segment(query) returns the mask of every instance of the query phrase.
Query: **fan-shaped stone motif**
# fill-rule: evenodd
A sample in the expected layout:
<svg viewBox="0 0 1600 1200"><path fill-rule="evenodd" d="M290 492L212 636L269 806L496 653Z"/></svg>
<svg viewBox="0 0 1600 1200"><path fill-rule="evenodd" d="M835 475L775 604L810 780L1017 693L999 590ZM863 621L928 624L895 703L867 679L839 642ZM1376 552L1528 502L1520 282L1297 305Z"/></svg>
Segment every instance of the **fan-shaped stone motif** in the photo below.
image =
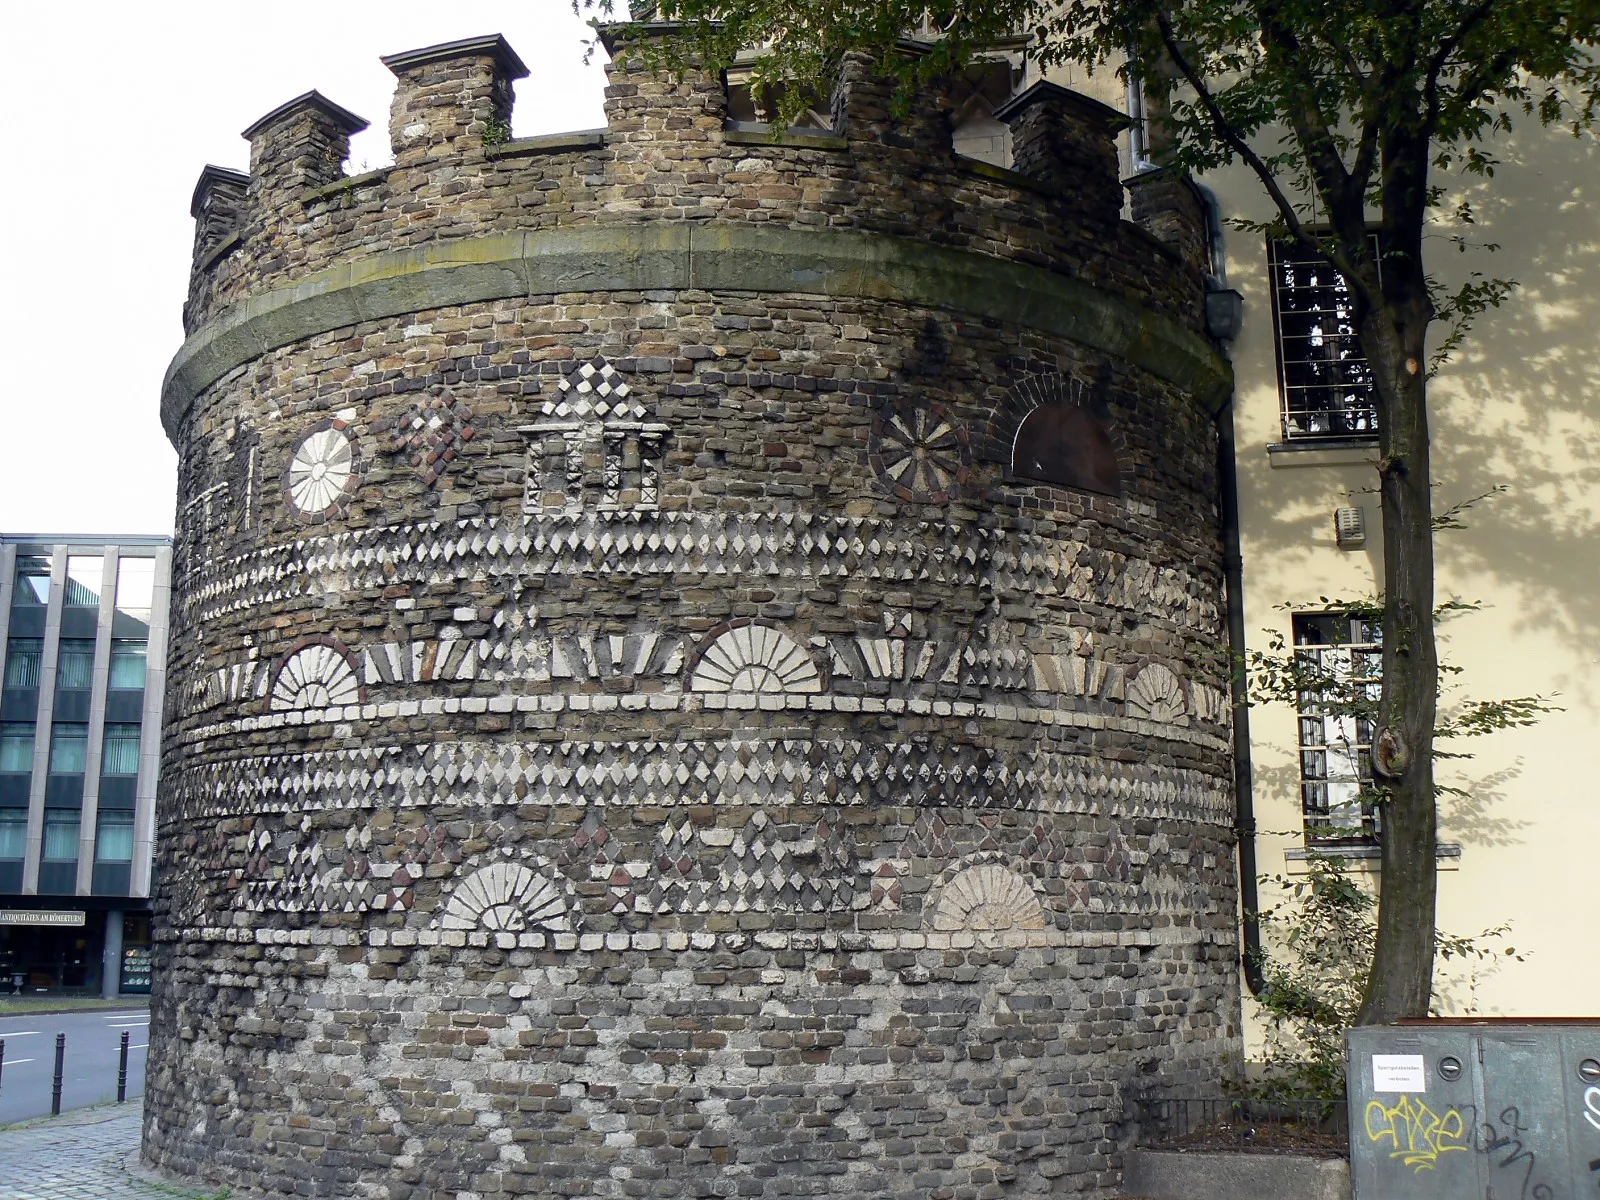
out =
<svg viewBox="0 0 1600 1200"><path fill-rule="evenodd" d="M730 628L718 636L702 652L691 672L690 687L692 691L781 694L816 693L822 690L821 677L810 655L793 638L769 626L752 623Z"/></svg>
<svg viewBox="0 0 1600 1200"><path fill-rule="evenodd" d="M1187 724L1186 706L1180 681L1169 668L1157 663L1146 666L1127 687L1126 698L1129 711L1134 715L1165 723Z"/></svg>
<svg viewBox="0 0 1600 1200"><path fill-rule="evenodd" d="M360 698L359 678L346 653L333 644L313 643L296 650L285 659L274 679L270 693L270 707L275 710L314 709L357 703Z"/></svg>
<svg viewBox="0 0 1600 1200"><path fill-rule="evenodd" d="M982 863L963 870L950 880L939 896L932 920L933 928L940 931L979 930L992 931L1045 929L1047 924L1043 908L1027 882L1006 867L993 863Z"/></svg>
<svg viewBox="0 0 1600 1200"><path fill-rule="evenodd" d="M320 517L334 510L353 488L356 479L354 448L340 421L306 434L295 449L286 472L286 487L290 501L302 518Z"/></svg>
<svg viewBox="0 0 1600 1200"><path fill-rule="evenodd" d="M565 896L555 883L518 862L495 862L476 871L456 886L440 918L440 925L445 929L520 932L537 929L563 933L571 928Z"/></svg>

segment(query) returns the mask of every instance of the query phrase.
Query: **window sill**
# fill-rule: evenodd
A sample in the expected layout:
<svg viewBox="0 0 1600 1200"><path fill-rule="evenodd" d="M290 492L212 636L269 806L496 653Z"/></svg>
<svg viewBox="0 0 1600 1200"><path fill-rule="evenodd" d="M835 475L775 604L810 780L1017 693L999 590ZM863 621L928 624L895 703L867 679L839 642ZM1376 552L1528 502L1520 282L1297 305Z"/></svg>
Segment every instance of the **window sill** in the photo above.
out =
<svg viewBox="0 0 1600 1200"><path fill-rule="evenodd" d="M1272 443L1266 447L1270 466L1275 469L1294 467L1340 466L1376 464L1380 458L1376 440L1330 440L1321 441L1299 441Z"/></svg>
<svg viewBox="0 0 1600 1200"><path fill-rule="evenodd" d="M1381 847L1371 844L1341 845L1328 845L1311 848L1293 847L1285 851L1286 873L1291 876L1302 876L1309 873L1312 855L1332 856L1336 854L1346 860L1347 870L1353 874L1379 874L1381 867ZM1435 854L1437 869L1441 871L1459 871L1463 849L1458 843L1442 843L1437 845Z"/></svg>

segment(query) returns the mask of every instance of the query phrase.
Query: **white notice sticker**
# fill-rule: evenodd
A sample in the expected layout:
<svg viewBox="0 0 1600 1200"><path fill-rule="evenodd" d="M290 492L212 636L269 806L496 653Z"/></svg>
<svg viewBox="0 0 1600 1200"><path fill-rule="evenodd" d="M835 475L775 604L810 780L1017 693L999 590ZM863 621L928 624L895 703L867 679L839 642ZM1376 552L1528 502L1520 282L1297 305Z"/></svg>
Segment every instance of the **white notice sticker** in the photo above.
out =
<svg viewBox="0 0 1600 1200"><path fill-rule="evenodd" d="M1425 1067L1423 1055L1372 1055L1373 1091L1379 1093L1421 1093L1426 1091Z"/></svg>

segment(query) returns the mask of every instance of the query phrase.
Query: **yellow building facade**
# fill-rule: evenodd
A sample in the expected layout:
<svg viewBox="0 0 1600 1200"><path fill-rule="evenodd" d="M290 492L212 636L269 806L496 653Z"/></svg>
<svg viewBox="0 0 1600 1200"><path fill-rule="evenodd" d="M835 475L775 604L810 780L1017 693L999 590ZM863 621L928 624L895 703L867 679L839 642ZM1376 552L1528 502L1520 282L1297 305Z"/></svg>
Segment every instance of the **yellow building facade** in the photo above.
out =
<svg viewBox="0 0 1600 1200"><path fill-rule="evenodd" d="M1439 779L1466 794L1441 797L1439 928L1463 935L1509 923L1502 945L1517 951L1491 966L1441 963L1437 979L1440 1012L1514 1016L1579 1016L1600 1012L1600 468L1600 359L1594 347L1600 312L1600 218L1584 196L1600 165L1594 140L1533 126L1495 147L1504 164L1492 179L1464 185L1478 218L1473 226L1439 226L1428 241L1431 267L1453 289L1473 271L1515 279L1519 285L1502 307L1485 314L1429 385L1437 511L1496 490L1436 537L1437 599L1478 605L1440 625L1441 659L1461 669L1440 700L1446 710L1464 700L1540 695L1561 707L1534 725L1440 748L1469 750L1471 758L1439 763ZM1303 361L1338 349L1309 343L1335 334L1338 314L1290 314L1284 291L1307 282L1271 259L1264 237L1229 230L1222 241L1227 283L1245 299L1241 333L1232 346L1245 624L1248 647L1327 641L1329 600L1375 597L1383 574L1375 441L1356 413L1306 413ZM1328 730L1320 747L1287 704L1252 709L1250 731L1261 873L1292 876L1304 869L1306 810L1329 798L1336 824L1342 795L1337 776L1357 755L1341 755L1338 742L1356 730ZM1255 179L1237 170L1207 180L1224 218L1269 215ZM1342 546L1337 513L1362 509L1364 543L1349 512ZM1376 869L1351 843L1358 870Z"/></svg>

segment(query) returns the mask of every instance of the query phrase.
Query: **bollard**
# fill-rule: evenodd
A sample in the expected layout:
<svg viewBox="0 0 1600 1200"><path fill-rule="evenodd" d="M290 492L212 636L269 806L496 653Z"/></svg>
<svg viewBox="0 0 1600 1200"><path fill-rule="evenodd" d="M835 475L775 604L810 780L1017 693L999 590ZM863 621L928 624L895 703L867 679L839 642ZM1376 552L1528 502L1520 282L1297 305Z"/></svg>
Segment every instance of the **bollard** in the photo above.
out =
<svg viewBox="0 0 1600 1200"><path fill-rule="evenodd" d="M65 1033L58 1033L56 1037L54 1074L52 1088L52 1103L51 1110L52 1116L59 1116L61 1109L61 1101L64 1067Z"/></svg>
<svg viewBox="0 0 1600 1200"><path fill-rule="evenodd" d="M0 1039L0 1076L3 1076L3 1072L5 1048L5 1044L4 1039Z"/></svg>
<svg viewBox="0 0 1600 1200"><path fill-rule="evenodd" d="M128 1030L121 1033L117 1089L117 1100L119 1104L125 1102L126 1094L128 1067L129 1043L130 1036Z"/></svg>

